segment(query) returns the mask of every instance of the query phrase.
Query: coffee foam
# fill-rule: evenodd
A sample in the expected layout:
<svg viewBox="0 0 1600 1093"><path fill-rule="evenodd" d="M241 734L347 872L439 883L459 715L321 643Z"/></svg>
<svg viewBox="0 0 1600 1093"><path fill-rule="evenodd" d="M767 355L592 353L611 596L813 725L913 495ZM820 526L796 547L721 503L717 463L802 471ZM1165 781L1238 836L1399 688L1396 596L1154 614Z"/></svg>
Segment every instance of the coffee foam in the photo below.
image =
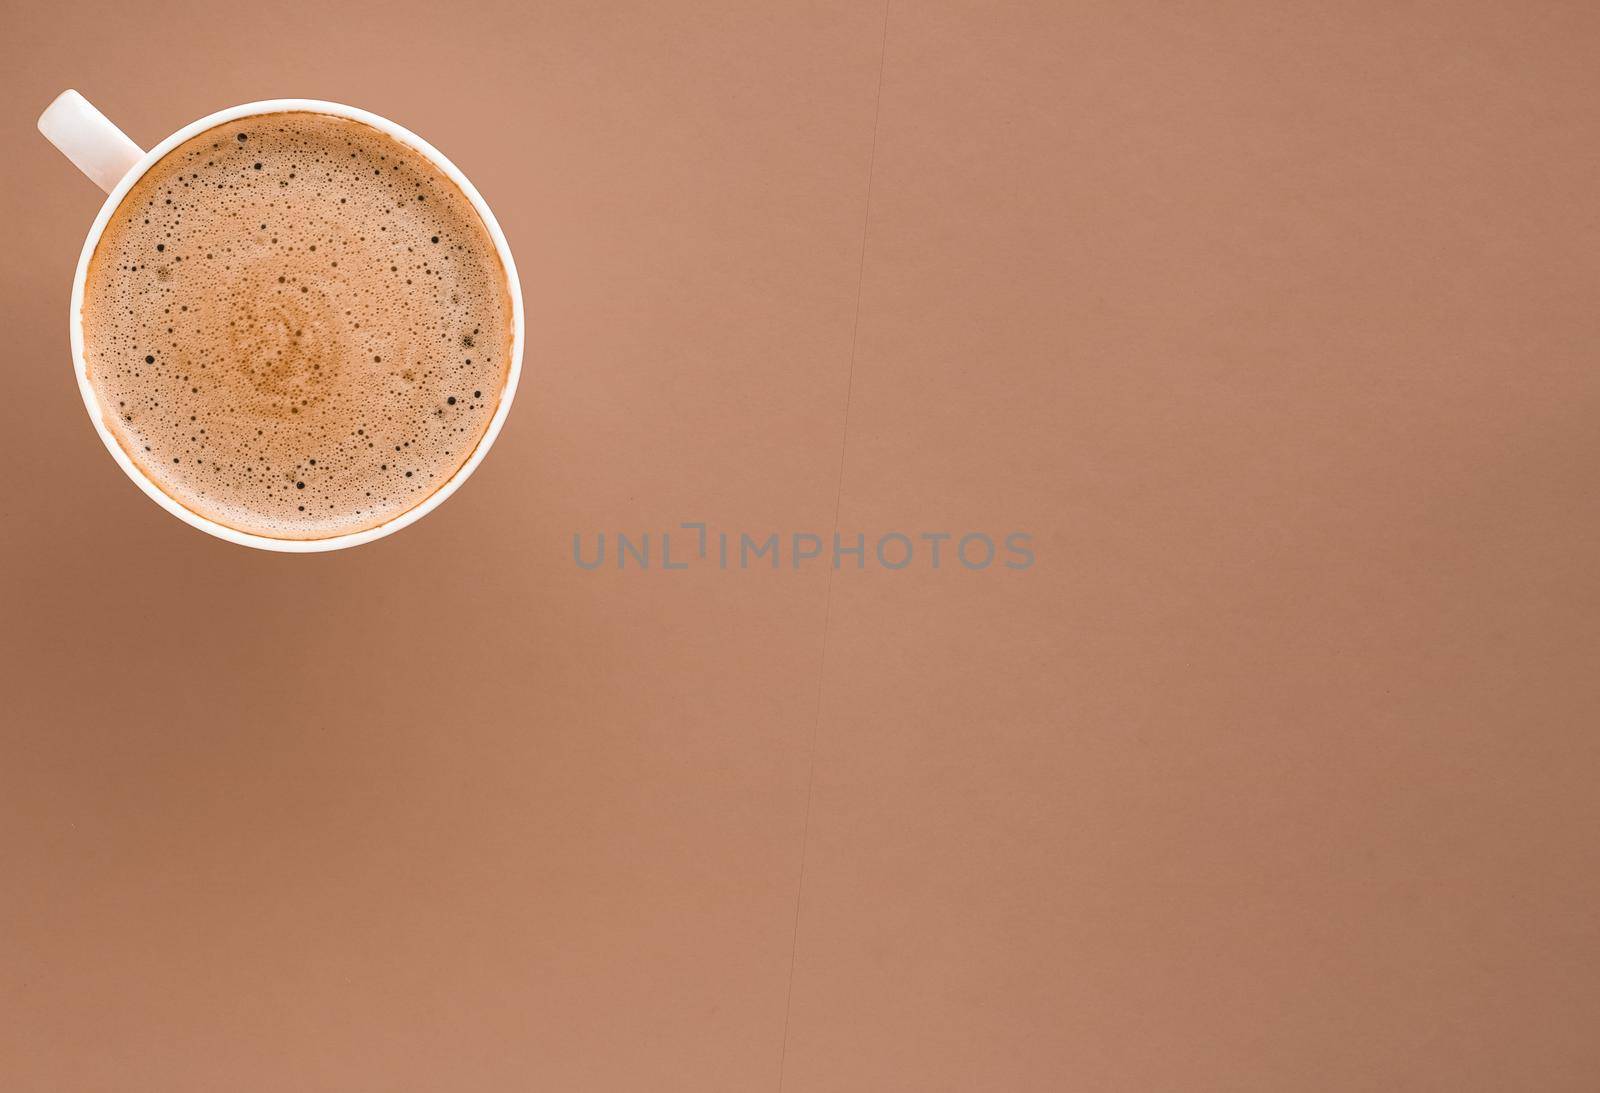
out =
<svg viewBox="0 0 1600 1093"><path fill-rule="evenodd" d="M160 489L191 511L238 530L275 538L320 539L377 527L417 505L446 483L476 447L496 411L508 372L513 322L505 272L486 228L464 194L424 156L364 123L327 115L297 112L256 116L203 132L169 152L136 183L111 217L91 259L82 310L88 374L115 440Z"/></svg>

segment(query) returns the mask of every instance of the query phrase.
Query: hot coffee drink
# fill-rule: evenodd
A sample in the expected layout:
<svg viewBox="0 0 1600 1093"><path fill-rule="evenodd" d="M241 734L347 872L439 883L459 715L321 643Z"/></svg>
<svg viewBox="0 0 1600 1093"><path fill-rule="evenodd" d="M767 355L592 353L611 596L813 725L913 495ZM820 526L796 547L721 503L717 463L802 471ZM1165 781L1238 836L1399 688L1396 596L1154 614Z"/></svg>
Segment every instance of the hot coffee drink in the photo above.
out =
<svg viewBox="0 0 1600 1093"><path fill-rule="evenodd" d="M492 237L468 199L428 158L376 129L345 117L294 112L253 116L202 133L173 149L142 176L116 209L93 254L85 283L83 325L88 374L109 428L125 452L160 489L191 511L237 530L280 539L322 539L376 527L404 513L444 486L474 451L496 412L508 374L513 323L507 278Z"/></svg>

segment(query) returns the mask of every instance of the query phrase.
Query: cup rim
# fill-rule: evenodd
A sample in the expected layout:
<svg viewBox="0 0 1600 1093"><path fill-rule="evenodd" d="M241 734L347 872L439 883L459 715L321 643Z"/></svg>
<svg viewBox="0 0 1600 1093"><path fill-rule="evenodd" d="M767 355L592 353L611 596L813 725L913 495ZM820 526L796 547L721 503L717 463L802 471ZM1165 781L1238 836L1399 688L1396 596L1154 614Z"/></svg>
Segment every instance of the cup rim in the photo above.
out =
<svg viewBox="0 0 1600 1093"><path fill-rule="evenodd" d="M508 243L490 208L468 178L444 155L416 134L384 117L359 108L325 100L283 98L249 102L213 113L182 127L146 152L109 193L87 236L76 269L71 299L70 330L74 368L81 396L96 431L117 464L151 500L192 527L229 542L258 549L287 553L319 553L361 545L388 536L422 518L449 498L476 469L499 434L510 409L520 376L524 341L524 313L519 280ZM512 310L512 334L509 367L497 409L470 456L445 483L422 502L380 525L360 531L321 539L279 539L238 530L193 512L161 489L131 459L107 426L101 405L88 378L83 327L83 306L89 264L106 226L128 192L149 169L177 146L205 130L242 118L282 112L320 113L347 118L370 125L426 157L465 195L484 224L504 269Z"/></svg>

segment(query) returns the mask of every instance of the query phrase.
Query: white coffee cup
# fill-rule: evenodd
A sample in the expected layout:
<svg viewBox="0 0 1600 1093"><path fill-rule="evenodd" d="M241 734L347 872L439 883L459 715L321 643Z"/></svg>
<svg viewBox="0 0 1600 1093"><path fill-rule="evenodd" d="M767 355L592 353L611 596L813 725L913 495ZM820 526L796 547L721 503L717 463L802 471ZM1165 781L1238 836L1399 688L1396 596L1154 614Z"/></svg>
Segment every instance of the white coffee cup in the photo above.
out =
<svg viewBox="0 0 1600 1093"><path fill-rule="evenodd" d="M78 261L71 297L70 340L79 389L97 433L119 466L147 496L187 524L229 542L273 551L305 553L335 550L367 543L404 528L435 509L473 473L496 438L508 414L520 375L524 338L524 316L519 282L510 249L490 209L470 181L443 155L416 135L385 118L339 103L303 99L278 99L243 104L209 115L176 131L146 153L76 91L67 89L44 112L37 123L41 132L108 196L90 230ZM469 199L494 243L506 275L512 307L512 339L508 372L497 410L470 457L445 484L418 505L378 526L350 534L315 540L278 539L244 532L210 520L188 509L161 490L129 457L106 425L104 413L88 377L82 314L87 271L103 230L128 191L147 170L184 141L215 126L256 115L283 112L312 112L350 118L377 129L426 157Z"/></svg>

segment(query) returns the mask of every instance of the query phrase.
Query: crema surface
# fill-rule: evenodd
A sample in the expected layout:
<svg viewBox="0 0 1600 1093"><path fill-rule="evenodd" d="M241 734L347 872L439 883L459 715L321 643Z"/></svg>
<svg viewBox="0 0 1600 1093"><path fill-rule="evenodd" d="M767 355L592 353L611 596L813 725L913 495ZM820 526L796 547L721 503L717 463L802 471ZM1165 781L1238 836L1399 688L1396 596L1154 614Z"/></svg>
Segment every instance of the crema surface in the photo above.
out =
<svg viewBox="0 0 1600 1093"><path fill-rule="evenodd" d="M163 491L190 510L235 529L275 538L322 539L382 525L425 500L460 468L486 431L501 398L509 364L513 319L504 270L485 226L463 193L420 154L362 122L298 111L252 117L207 131L177 147L143 176L118 207L91 259L82 314L89 377L117 442Z"/></svg>

